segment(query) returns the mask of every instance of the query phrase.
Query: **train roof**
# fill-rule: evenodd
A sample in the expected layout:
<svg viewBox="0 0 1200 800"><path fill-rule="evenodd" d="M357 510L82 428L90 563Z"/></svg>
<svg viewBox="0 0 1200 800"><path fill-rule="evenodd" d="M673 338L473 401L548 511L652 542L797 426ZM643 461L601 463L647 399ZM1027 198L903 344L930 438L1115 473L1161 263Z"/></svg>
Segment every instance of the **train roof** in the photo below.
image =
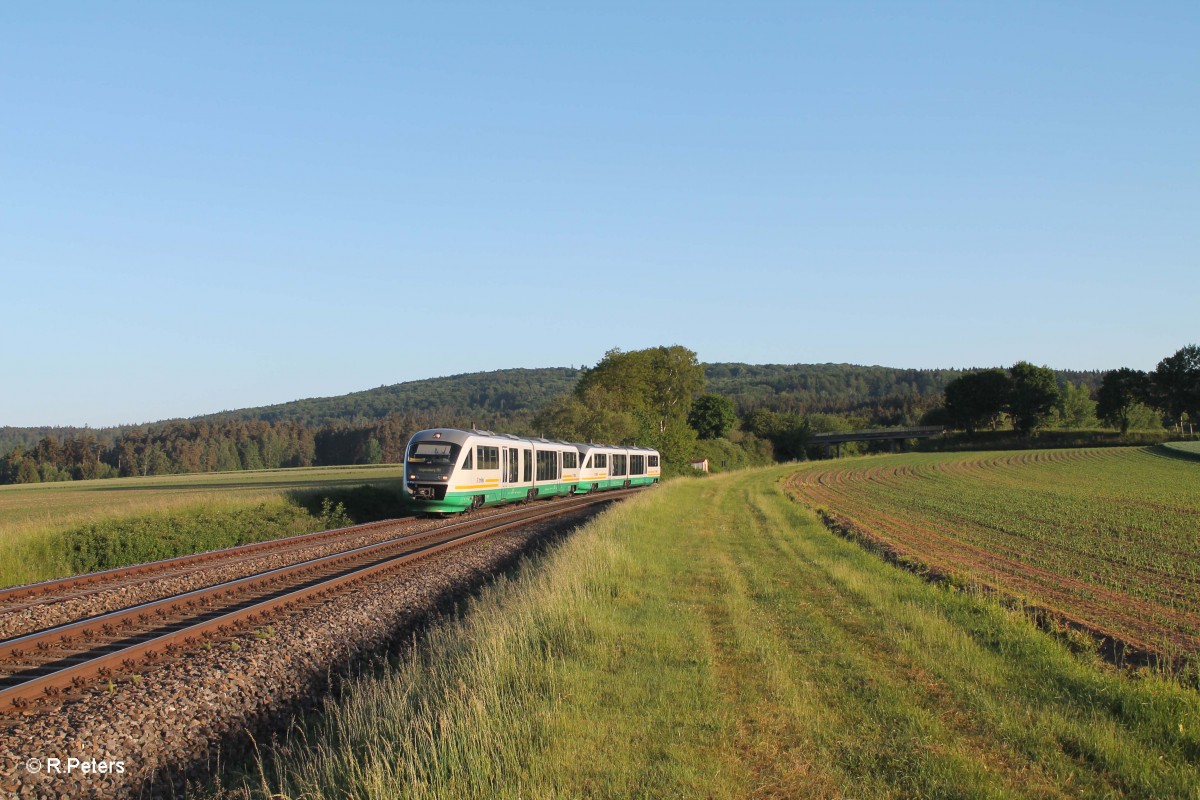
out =
<svg viewBox="0 0 1200 800"><path fill-rule="evenodd" d="M433 428L419 431L413 434L410 441L418 440L423 441L440 440L462 445L472 436L485 434L480 431L466 431L449 428Z"/></svg>
<svg viewBox="0 0 1200 800"><path fill-rule="evenodd" d="M471 437L480 437L495 440L505 440L517 443L540 445L562 446L579 449L582 445L561 440L553 440L542 437L523 437L509 433L498 434L491 431L480 429L465 430L449 428L433 428L419 431L414 434L411 440L429 441L434 440L446 441L461 445L465 444Z"/></svg>
<svg viewBox="0 0 1200 800"><path fill-rule="evenodd" d="M649 448L633 445L616 445L597 443L572 443L577 447L582 448L620 450L624 450L637 452L656 453L659 452L653 448Z"/></svg>

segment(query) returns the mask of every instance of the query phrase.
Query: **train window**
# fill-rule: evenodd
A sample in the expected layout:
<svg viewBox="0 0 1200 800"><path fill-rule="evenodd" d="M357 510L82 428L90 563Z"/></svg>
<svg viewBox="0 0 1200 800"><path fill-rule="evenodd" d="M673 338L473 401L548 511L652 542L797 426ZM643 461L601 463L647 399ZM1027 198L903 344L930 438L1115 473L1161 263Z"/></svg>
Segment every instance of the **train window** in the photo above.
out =
<svg viewBox="0 0 1200 800"><path fill-rule="evenodd" d="M558 478L558 463L557 452L553 451L538 451L536 455L537 459L537 480L541 481L554 480Z"/></svg>
<svg viewBox="0 0 1200 800"><path fill-rule="evenodd" d="M652 468L657 468L659 465L659 455L651 455L646 458L648 458L648 466Z"/></svg>
<svg viewBox="0 0 1200 800"><path fill-rule="evenodd" d="M477 468L482 470L486 469L490 470L499 469L500 465L498 447L477 446L477 460L478 464Z"/></svg>
<svg viewBox="0 0 1200 800"><path fill-rule="evenodd" d="M532 482L532 477L533 459L532 455L533 451L527 448L524 452L523 474L525 482Z"/></svg>
<svg viewBox="0 0 1200 800"><path fill-rule="evenodd" d="M458 460L460 445L453 443L437 441L416 441L410 445L407 455L407 468L411 477L420 480L439 480L446 476Z"/></svg>
<svg viewBox="0 0 1200 800"><path fill-rule="evenodd" d="M645 456L639 455L630 456L630 475L641 475L645 473Z"/></svg>
<svg viewBox="0 0 1200 800"><path fill-rule="evenodd" d="M626 456L621 454L613 454L611 476L622 476L626 475Z"/></svg>
<svg viewBox="0 0 1200 800"><path fill-rule="evenodd" d="M567 451L563 453L563 469L573 469L577 467L578 463L578 453L573 451Z"/></svg>
<svg viewBox="0 0 1200 800"><path fill-rule="evenodd" d="M607 468L607 454L601 453L596 453L594 456L594 468L599 469Z"/></svg>
<svg viewBox="0 0 1200 800"><path fill-rule="evenodd" d="M457 458L459 446L453 443L433 442L422 441L413 443L409 450L408 457L410 462L415 463L434 465L452 465Z"/></svg>
<svg viewBox="0 0 1200 800"><path fill-rule="evenodd" d="M516 449L506 449L508 460L507 481L510 483L518 483L519 469L518 457L519 451Z"/></svg>
<svg viewBox="0 0 1200 800"><path fill-rule="evenodd" d="M468 470L473 469L473 460L474 450L468 450L461 469Z"/></svg>

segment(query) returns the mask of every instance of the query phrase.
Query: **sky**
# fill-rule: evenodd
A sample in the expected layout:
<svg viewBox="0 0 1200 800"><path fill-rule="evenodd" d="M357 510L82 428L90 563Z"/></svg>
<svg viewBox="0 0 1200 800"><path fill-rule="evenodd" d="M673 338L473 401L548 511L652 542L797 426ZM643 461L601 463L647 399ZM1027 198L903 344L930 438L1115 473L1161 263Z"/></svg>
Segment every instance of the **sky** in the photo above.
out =
<svg viewBox="0 0 1200 800"><path fill-rule="evenodd" d="M1147 368L1200 337L1196 301L1200 235L1200 2L1070 2L308 3L304 2L0 3L0 425L105 425L142 422L349 392L420 378L505 368L592 365L609 350L682 343L706 362L793 363L836 362L922 368L1009 365L1020 359L1065 369Z"/></svg>

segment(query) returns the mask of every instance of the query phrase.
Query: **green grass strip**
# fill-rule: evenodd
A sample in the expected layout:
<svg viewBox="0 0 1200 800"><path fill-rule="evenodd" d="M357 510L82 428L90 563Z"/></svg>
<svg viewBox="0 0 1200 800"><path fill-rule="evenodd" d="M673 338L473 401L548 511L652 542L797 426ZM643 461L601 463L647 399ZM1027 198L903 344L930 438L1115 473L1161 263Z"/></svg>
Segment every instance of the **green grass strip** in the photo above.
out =
<svg viewBox="0 0 1200 800"><path fill-rule="evenodd" d="M923 582L829 532L781 491L778 468L673 482L609 512L546 557L488 588L460 619L437 626L384 674L357 678L342 696L264 757L260 772L235 794L256 797L309 798L796 797L921 798L1079 797L1200 798L1200 701L1196 693L1155 675L1129 677L1070 651L1018 614L977 597Z"/></svg>

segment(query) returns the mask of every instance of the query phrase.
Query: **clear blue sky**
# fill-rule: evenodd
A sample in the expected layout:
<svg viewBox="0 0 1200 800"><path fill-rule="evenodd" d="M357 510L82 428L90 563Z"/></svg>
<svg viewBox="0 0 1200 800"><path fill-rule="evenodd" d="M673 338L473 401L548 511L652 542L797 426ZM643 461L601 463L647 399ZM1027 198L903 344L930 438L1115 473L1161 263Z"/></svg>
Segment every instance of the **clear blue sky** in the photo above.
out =
<svg viewBox="0 0 1200 800"><path fill-rule="evenodd" d="M861 363L908 367L1009 365L1020 358L1060 368L1148 367L1200 336L1196 301L1200 254L1200 2L1172 3L1029 2L581 3L0 3L0 425L131 423L353 391L410 379L497 368L593 364L609 349L683 343L705 361Z"/></svg>

